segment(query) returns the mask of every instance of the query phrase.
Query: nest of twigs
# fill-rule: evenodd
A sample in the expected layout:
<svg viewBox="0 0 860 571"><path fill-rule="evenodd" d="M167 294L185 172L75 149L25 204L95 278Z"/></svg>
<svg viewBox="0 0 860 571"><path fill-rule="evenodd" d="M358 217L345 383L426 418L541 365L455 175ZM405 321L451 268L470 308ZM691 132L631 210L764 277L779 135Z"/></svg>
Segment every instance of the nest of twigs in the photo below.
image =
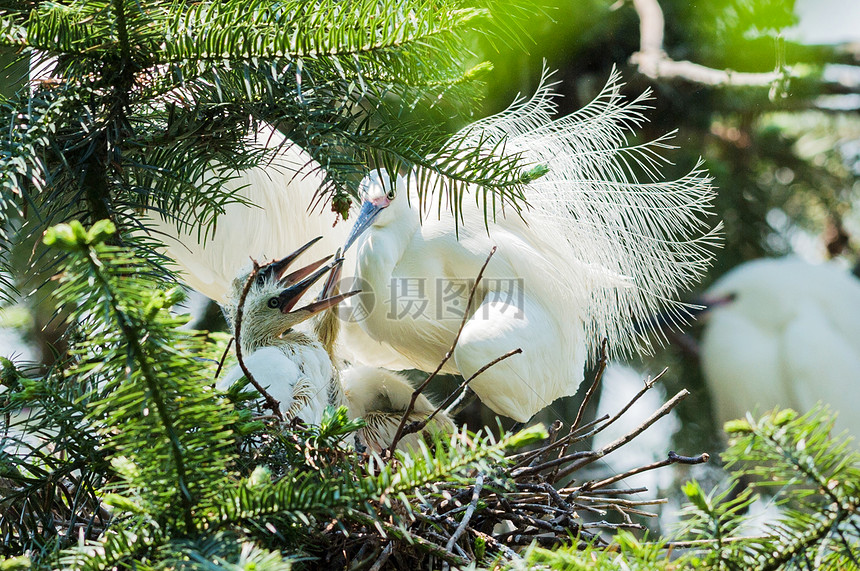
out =
<svg viewBox="0 0 860 571"><path fill-rule="evenodd" d="M611 534L620 529L644 530L643 519L657 516L648 507L666 503L665 499L640 499L646 488L624 486L624 480L630 476L676 463L695 464L707 462L708 454L685 458L669 450L666 459L599 480L578 481L574 478L580 470L618 450L675 408L689 393L684 389L667 401L646 420L623 436L598 449L577 449L577 445L588 441L621 418L661 377L646 380L641 390L615 414L584 422L584 410L599 385L605 365L605 356L575 420L565 431L563 423L557 420L548 428L548 437L532 450L512 454L507 465L492 473L474 473L471 484L440 486L437 494L429 495L417 506L403 506L388 523L381 525L369 518L364 522L333 522L328 531L328 544L323 563L326 567L355 570L460 568L475 562L489 565L499 561L516 562L523 547L535 544L548 547L565 544L609 546Z"/></svg>

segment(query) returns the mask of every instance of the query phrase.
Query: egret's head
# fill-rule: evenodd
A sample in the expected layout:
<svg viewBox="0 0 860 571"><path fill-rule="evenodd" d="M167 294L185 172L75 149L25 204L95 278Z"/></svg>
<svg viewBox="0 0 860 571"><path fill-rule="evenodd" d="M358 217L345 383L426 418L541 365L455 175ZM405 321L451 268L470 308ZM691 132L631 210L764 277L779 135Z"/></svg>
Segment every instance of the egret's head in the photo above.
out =
<svg viewBox="0 0 860 571"><path fill-rule="evenodd" d="M393 206L407 203L405 196L401 201L397 201L398 193L406 191L406 178L398 175L393 182L385 168L369 172L359 185L359 193L362 203L360 211L344 247L344 252L364 232L372 226L384 226L390 223L396 216L396 210Z"/></svg>
<svg viewBox="0 0 860 571"><path fill-rule="evenodd" d="M257 273L244 300L241 337L244 343L255 344L263 340L276 337L316 314L335 305L344 299L359 292L350 292L320 299L298 308L296 306L305 293L324 275L342 264L344 258L339 258L328 264L329 256L289 273L289 267L300 254L321 238L317 238L286 257L263 266ZM235 327L235 319L238 305L250 273L244 272L234 280L230 302L225 311L231 327Z"/></svg>

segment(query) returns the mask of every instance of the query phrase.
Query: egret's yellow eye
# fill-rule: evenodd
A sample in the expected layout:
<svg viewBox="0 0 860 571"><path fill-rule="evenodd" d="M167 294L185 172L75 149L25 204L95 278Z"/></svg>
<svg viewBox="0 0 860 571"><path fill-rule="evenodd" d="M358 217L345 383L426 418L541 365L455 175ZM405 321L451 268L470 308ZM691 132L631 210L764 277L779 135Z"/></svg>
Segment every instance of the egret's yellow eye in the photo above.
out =
<svg viewBox="0 0 860 571"><path fill-rule="evenodd" d="M394 200L396 193L394 189L390 189L387 194L387 198L390 200Z"/></svg>
<svg viewBox="0 0 860 571"><path fill-rule="evenodd" d="M280 299L277 297L273 297L268 300L267 304L269 308L275 309L280 307Z"/></svg>

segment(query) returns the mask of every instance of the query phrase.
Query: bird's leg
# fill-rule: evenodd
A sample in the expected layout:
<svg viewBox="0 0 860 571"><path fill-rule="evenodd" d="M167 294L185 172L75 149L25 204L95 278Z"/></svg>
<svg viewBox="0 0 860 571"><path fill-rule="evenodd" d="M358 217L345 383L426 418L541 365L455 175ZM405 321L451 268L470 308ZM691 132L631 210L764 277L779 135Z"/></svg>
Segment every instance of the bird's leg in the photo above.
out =
<svg viewBox="0 0 860 571"><path fill-rule="evenodd" d="M512 425L508 432L515 434L523 429L524 429L527 424L527 422L517 422L513 425Z"/></svg>
<svg viewBox="0 0 860 571"><path fill-rule="evenodd" d="M452 418L461 412L466 407L474 401L477 396L475 392L470 387L466 386L462 391L459 397L450 404L444 411L448 416Z"/></svg>

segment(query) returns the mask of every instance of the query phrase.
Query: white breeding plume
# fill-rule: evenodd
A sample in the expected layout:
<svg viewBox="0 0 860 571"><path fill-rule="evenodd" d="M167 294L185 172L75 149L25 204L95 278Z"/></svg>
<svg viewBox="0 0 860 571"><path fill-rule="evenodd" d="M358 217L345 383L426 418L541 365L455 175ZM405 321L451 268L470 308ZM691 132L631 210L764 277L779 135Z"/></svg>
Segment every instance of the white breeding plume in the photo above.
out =
<svg viewBox="0 0 860 571"><path fill-rule="evenodd" d="M720 422L744 417L748 410L762 413L776 406L793 408L804 413L820 401L839 413L836 425L837 431L847 429L856 439L860 437L860 281L854 276L829 264L813 265L794 258L756 260L739 265L716 282L705 294L705 302L709 305L700 350L703 373L714 401L716 416Z"/></svg>
<svg viewBox="0 0 860 571"><path fill-rule="evenodd" d="M209 236L198 235L196 229L181 229L172 221L150 216L146 224L165 245L165 254L177 263L181 278L189 286L220 303L227 303L232 281L249 263L250 258L260 261L274 258L297 248L314 236L323 236L308 253L320 257L341 247L350 228L346 223L335 224L338 216L325 207L311 209L315 194L324 185L324 174L319 164L306 152L269 125L263 124L247 142L253 146L278 149L271 162L237 172L235 177L222 186L225 191L232 192L242 201L226 204ZM206 186L205 175L199 185ZM219 165L213 163L213 170L220 169Z"/></svg>
<svg viewBox="0 0 860 571"><path fill-rule="evenodd" d="M531 100L515 102L507 111L472 124L454 137L466 144L504 144L505 153L519 153L529 164L549 166L549 172L525 188L530 207L519 214L501 211L487 225L477 199L468 196L463 200L460 220L442 208L433 212L420 206L434 201L418 199L417 183L435 175L417 171L391 178L384 170L372 172L360 185L364 204L346 245L357 241L356 277L363 279L358 308L368 313L358 324L374 340L393 349L416 368L432 371L454 341L468 297L469 286L493 246L499 249L488 265L452 359L443 371L470 376L505 352L519 348L523 351L497 364L477 377L471 385L482 401L498 413L524 422L558 397L575 394L590 350L606 337L613 352L650 349L650 342L636 327L659 312L676 322L685 321L685 307L673 298L694 283L708 266L719 229L706 222L714 192L701 163L680 180L658 181L660 168L667 163L658 152L670 148L666 138L630 146L625 138L643 122L648 93L626 103L620 95L620 75L614 71L599 98L577 113L554 120L551 87L543 83ZM428 186L444 193L446 183L441 177Z"/></svg>

